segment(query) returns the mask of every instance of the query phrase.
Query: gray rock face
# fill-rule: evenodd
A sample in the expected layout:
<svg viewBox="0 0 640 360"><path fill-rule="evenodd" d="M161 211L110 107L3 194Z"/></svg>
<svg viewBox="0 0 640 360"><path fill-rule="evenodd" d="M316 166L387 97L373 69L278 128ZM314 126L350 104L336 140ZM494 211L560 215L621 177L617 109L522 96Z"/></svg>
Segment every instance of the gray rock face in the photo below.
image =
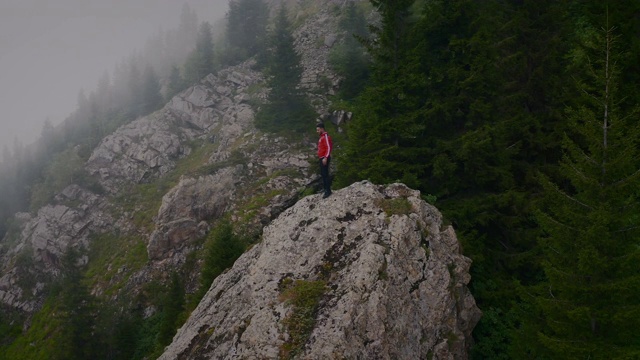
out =
<svg viewBox="0 0 640 360"><path fill-rule="evenodd" d="M22 231L17 243L5 254L1 258L2 262L0 284L0 299L4 304L30 313L37 308L38 296L43 288L35 282L42 280L43 274L56 275L59 271L59 260L69 247L82 248L87 248L91 232L100 232L113 224L113 220L108 212L103 210L104 200L92 193L76 185L71 185L56 196L57 204L44 206L38 211L37 215L32 217L27 214L18 216L23 220ZM16 286L19 282L34 282L33 286L29 290L29 296L25 297L25 292L20 286ZM13 259L20 257L29 263L17 266ZM86 257L79 260L86 262ZM74 207L71 203L79 204Z"/></svg>
<svg viewBox="0 0 640 360"><path fill-rule="evenodd" d="M220 72L219 76L209 75L198 84L177 95L161 110L136 120L129 124L118 129L112 134L106 137L93 152L86 165L90 174L99 176L101 184L112 193L116 193L128 184L148 182L162 176L175 168L176 161L190 154L191 148L187 145L190 140L206 138L216 128L224 123L224 135L234 135L233 130L238 131L239 124L248 117L243 113L251 107L242 103L243 98L235 99L234 93L246 93L246 88L259 80L260 76L252 72L248 66L242 68L231 68Z"/></svg>
<svg viewBox="0 0 640 360"><path fill-rule="evenodd" d="M241 166L222 169L213 175L200 177L196 179L183 177L178 185L171 190L165 195L156 219L157 229L151 234L147 249L150 258L155 260L168 257L168 252L179 249L181 245L190 240L204 236L209 229L206 223L200 223L203 221L221 217L227 208L234 192L235 184L242 170Z"/></svg>
<svg viewBox="0 0 640 360"><path fill-rule="evenodd" d="M114 134L107 136L92 154L86 165L91 174L98 174L104 186L114 192L117 190L118 180L123 179L129 182L138 183L151 175L153 170L161 175L173 169L173 161L187 152L185 148L180 145L180 138L177 133L172 132L168 122L164 121L166 117L161 113L153 113L118 129Z"/></svg>
<svg viewBox="0 0 640 360"><path fill-rule="evenodd" d="M419 193L399 184L384 187L362 182L336 192L327 199L314 195L306 197L284 212L264 229L263 240L238 259L231 269L217 278L204 298L186 323L178 332L160 359L269 359L278 358L291 335L285 321L294 311L281 297L282 285L292 280L323 281L326 286L320 301L313 328L296 359L466 359L472 330L479 319L480 312L468 290L470 260L460 254L459 245L451 226L443 226L440 212L419 198ZM411 210L404 214L387 214L383 209L394 205L403 204Z"/></svg>

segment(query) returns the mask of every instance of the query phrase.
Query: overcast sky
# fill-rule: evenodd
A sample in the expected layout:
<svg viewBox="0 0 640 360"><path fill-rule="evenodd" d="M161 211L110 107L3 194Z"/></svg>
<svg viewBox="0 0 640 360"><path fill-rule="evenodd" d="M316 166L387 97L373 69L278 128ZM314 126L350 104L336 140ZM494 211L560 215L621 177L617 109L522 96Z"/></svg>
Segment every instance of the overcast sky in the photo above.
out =
<svg viewBox="0 0 640 360"><path fill-rule="evenodd" d="M213 21L224 17L228 6L228 0L0 0L0 153L5 144L12 149L15 136L26 145L36 140L47 117L55 125L59 124L76 108L78 93L82 89L88 92L94 90L99 78L107 71L112 75L115 64L131 54L136 49L142 49L147 39L161 29L174 29L178 26L182 5L187 2L197 12L199 21Z"/></svg>

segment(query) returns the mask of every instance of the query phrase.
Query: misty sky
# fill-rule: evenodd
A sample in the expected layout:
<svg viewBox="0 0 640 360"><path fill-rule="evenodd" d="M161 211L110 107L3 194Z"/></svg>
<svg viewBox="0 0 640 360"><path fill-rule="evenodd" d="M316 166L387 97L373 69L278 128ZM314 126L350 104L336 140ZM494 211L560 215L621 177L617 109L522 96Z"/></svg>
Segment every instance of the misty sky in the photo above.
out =
<svg viewBox="0 0 640 360"><path fill-rule="evenodd" d="M211 21L223 18L227 10L229 0L0 0L0 153L5 144L12 150L15 136L25 145L37 140L47 117L55 125L60 124L76 107L79 90L84 88L87 93L95 89L98 80L107 70L112 76L114 65L137 49L142 49L147 39L161 28L167 30L176 28L179 22L181 8L185 2L196 10L200 21Z"/></svg>

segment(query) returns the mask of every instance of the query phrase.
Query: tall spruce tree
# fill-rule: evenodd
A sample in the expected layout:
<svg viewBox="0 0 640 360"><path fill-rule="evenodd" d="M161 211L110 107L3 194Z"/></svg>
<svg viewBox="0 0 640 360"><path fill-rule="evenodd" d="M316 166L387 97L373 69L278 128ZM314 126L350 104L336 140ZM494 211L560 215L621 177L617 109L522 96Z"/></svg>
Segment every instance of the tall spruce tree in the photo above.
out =
<svg viewBox="0 0 640 360"><path fill-rule="evenodd" d="M175 46L175 53L179 54L184 53L188 54L193 49L193 45L197 42L199 27L199 23L198 16L195 10L190 7L186 1L181 7L180 21L174 46Z"/></svg>
<svg viewBox="0 0 640 360"><path fill-rule="evenodd" d="M196 294L198 301L206 294L215 278L219 276L223 271L232 266L237 258L244 252L245 248L242 238L234 233L233 225L226 219L220 222L208 236L205 248L206 253L200 279L200 287Z"/></svg>
<svg viewBox="0 0 640 360"><path fill-rule="evenodd" d="M127 89L129 97L126 101L126 107L133 118L143 115L143 105L142 101L143 87L143 73L139 65L139 57L135 54L129 58L127 66L128 74L128 78L126 79Z"/></svg>
<svg viewBox="0 0 640 360"><path fill-rule="evenodd" d="M228 47L225 55L229 63L233 64L259 54L265 51L265 36L269 18L269 10L267 4L262 0L233 0L229 2L229 10L227 14L227 19L226 38Z"/></svg>
<svg viewBox="0 0 640 360"><path fill-rule="evenodd" d="M160 85L158 77L153 67L149 64L147 64L144 71L143 75L142 98L143 108L143 112L146 114L158 109L162 104L163 99L160 90Z"/></svg>
<svg viewBox="0 0 640 360"><path fill-rule="evenodd" d="M268 41L269 47L266 73L269 92L266 103L261 106L256 115L256 126L262 130L278 132L284 130L288 131L301 132L309 129L315 117L315 113L300 85L302 74L301 57L294 48L294 39L286 8L283 3L279 9Z"/></svg>
<svg viewBox="0 0 640 360"><path fill-rule="evenodd" d="M94 300L88 291L87 286L83 284L82 273L77 264L79 257L78 251L72 248L68 248L62 259L63 271L63 278L60 285L61 291L59 309L59 315L62 319L62 340L57 347L58 354L53 358L66 359L84 359L91 358L95 350L94 346L99 343L98 339L93 338L92 335L95 329L95 324L93 316L93 310Z"/></svg>
<svg viewBox="0 0 640 360"><path fill-rule="evenodd" d="M163 347L170 343L177 329L179 316L184 309L185 300L184 287L178 273L174 271L171 275L171 280L168 291L162 300L161 309L161 320L159 328L158 339L159 346Z"/></svg>
<svg viewBox="0 0 640 360"><path fill-rule="evenodd" d="M196 47L189 56L185 65L185 76L187 83L192 84L197 82L209 74L214 72L214 51L213 36L211 26L208 22L203 22L200 27L196 41Z"/></svg>
<svg viewBox="0 0 640 360"><path fill-rule="evenodd" d="M572 59L576 65L577 91L582 95L580 102L568 110L568 118L571 128L563 140L564 156L561 163L561 171L555 180L547 175L542 177L546 193L545 202L538 216L539 223L545 231L541 241L544 258L543 266L547 280L537 287L535 302L541 324L536 337L543 348L529 351L529 355L557 358L631 359L640 357L640 338L637 333L640 323L640 249L638 245L640 238L640 204L637 190L640 186L640 127L637 120L639 114L637 106L622 112L620 105L627 101L619 90L629 86L622 76L624 61L618 62L621 52L617 45L616 28L608 23L602 27L585 22L576 24L581 43L572 53Z"/></svg>
<svg viewBox="0 0 640 360"><path fill-rule="evenodd" d="M364 178L376 182L384 182L400 180L410 186L418 187L417 179L423 172L422 165L418 160L422 156L414 151L418 133L422 133L424 127L415 119L415 111L421 99L420 88L424 82L421 76L416 76L414 66L409 60L409 30L411 25L410 10L413 0L400 1L371 1L377 8L382 18L381 27L373 29L373 37L378 40L369 44L368 49L374 59L372 73L371 84L359 98L354 120L349 126L348 131L349 141L339 163L339 183L345 185L350 182Z"/></svg>
<svg viewBox="0 0 640 360"><path fill-rule="evenodd" d="M369 75L370 60L362 44L368 37L367 26L365 16L355 2L348 2L339 23L341 29L344 33L344 39L332 49L330 56L330 62L336 73L342 77L340 84L339 93L340 97L346 100L352 100L362 91L368 79Z"/></svg>
<svg viewBox="0 0 640 360"><path fill-rule="evenodd" d="M176 65L172 65L170 74L168 79L168 83L166 95L166 99L170 99L181 91L185 89L185 84L179 69Z"/></svg>
<svg viewBox="0 0 640 360"><path fill-rule="evenodd" d="M482 110L482 117L467 119L464 125L468 133L455 149L453 159L462 159L457 168L466 170L451 176L460 180L459 188L450 196L444 196L440 205L456 227L466 252L473 260L471 289L484 314L474 331L476 342L472 352L475 358L510 359L509 348L521 343L513 338L527 308L523 308L521 294L514 290L519 284L526 285L538 282L542 274L537 246L538 227L532 213L540 196L540 186L535 180L535 172L542 168L553 171L559 158L560 135L567 126L559 111L566 100L561 85L568 80L565 68L567 28L566 23L567 3L543 0L532 2L510 1L505 3L498 1L475 2L479 13L472 22L476 24L469 43L476 52L472 59L473 70L470 74L475 81L476 93L468 92L470 81L460 82L473 100L471 109ZM437 183L446 183L445 178L439 177Z"/></svg>

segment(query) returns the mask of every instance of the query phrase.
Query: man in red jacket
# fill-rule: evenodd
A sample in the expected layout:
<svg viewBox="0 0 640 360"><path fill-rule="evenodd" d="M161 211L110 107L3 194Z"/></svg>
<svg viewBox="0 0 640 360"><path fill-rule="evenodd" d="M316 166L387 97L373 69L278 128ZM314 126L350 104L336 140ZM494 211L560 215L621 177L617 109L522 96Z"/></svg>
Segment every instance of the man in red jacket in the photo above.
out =
<svg viewBox="0 0 640 360"><path fill-rule="evenodd" d="M320 168L323 185L324 189L324 193L323 198L326 198L332 194L331 189L331 180L329 174L330 157L333 146L331 138L325 130L323 123L317 123L316 127L316 131L319 135L318 148L318 156L320 160Z"/></svg>

